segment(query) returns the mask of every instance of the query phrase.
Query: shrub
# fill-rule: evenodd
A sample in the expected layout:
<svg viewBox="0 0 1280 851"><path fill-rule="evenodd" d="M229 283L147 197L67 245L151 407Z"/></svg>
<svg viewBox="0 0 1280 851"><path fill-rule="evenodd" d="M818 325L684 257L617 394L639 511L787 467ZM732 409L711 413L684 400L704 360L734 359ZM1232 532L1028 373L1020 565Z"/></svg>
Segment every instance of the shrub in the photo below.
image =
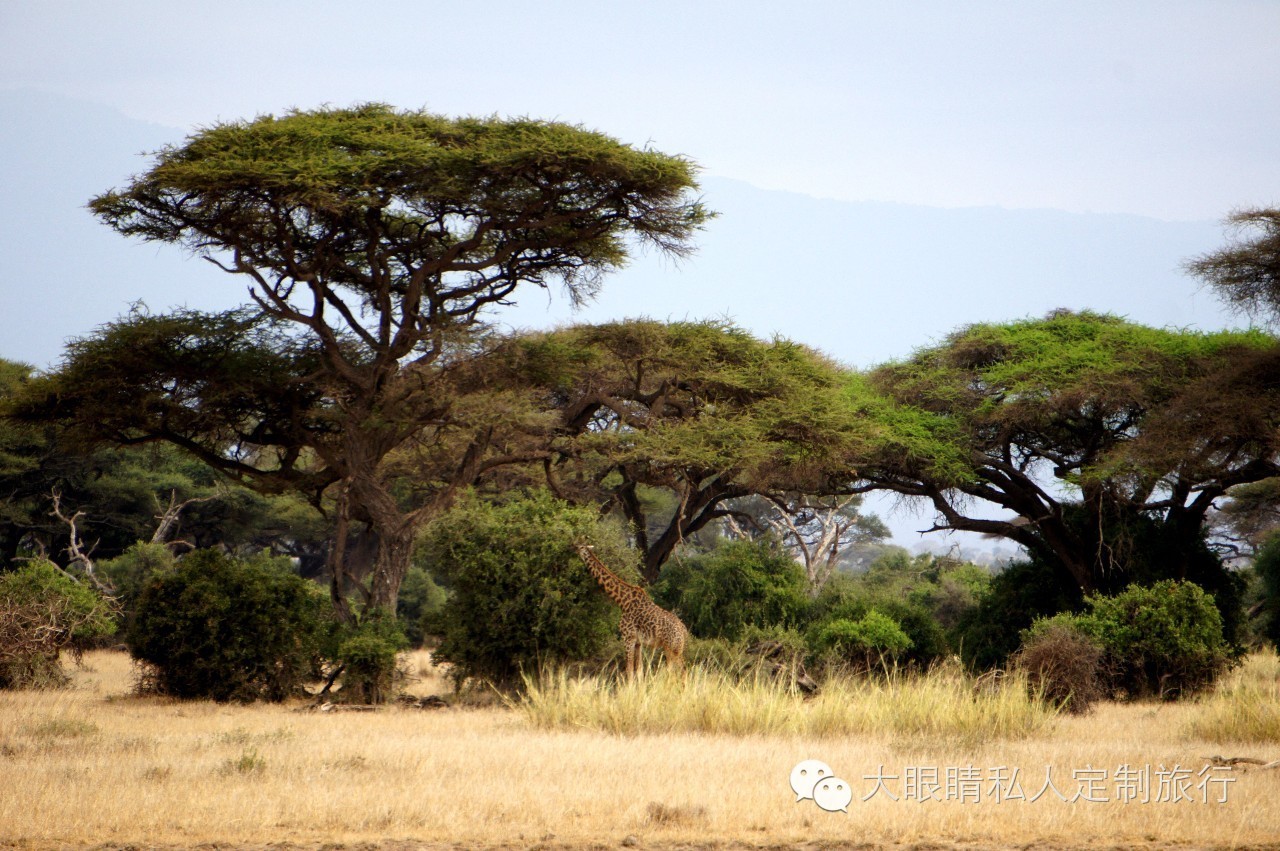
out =
<svg viewBox="0 0 1280 851"><path fill-rule="evenodd" d="M989 588L974 608L962 615L952 635L952 641L969 667L976 670L986 670L1005 667L1021 646L1023 633L1038 619L1080 609L1083 599L1082 592L1069 575L1059 567L1034 557L1026 561L1016 562L992 578Z"/></svg>
<svg viewBox="0 0 1280 851"><path fill-rule="evenodd" d="M807 580L802 567L775 543L751 541L730 541L722 544L710 553L686 559L665 569L654 589L655 601L667 608L678 611L693 635L704 638L723 638L734 642L743 636L748 627L767 628L771 627L794 628L803 625L810 603L807 593Z"/></svg>
<svg viewBox="0 0 1280 851"><path fill-rule="evenodd" d="M1138 697L1156 695L1165 698L1185 696L1207 687L1231 663L1230 647L1223 634L1223 621L1212 597L1192 582L1165 580L1148 587L1133 584L1115 596L1093 595L1086 598L1086 611L1078 615L1060 615L1052 621L1072 627L1098 644L1104 652L1103 665L1110 688L1117 694Z"/></svg>
<svg viewBox="0 0 1280 851"><path fill-rule="evenodd" d="M176 568L177 560L167 544L138 541L118 557L100 562L96 569L115 589L121 608L122 619L126 625L133 617L139 595L152 577Z"/></svg>
<svg viewBox="0 0 1280 851"><path fill-rule="evenodd" d="M893 660L912 646L912 641L895 620L872 608L859 619L834 618L815 626L810 644L813 651L821 657L852 663L856 669L867 670L882 660Z"/></svg>
<svg viewBox="0 0 1280 851"><path fill-rule="evenodd" d="M411 646L418 647L422 645L427 635L435 632L435 623L447 597L446 591L434 581L429 572L420 566L415 565L410 567L401 586L397 602L397 615L405 638Z"/></svg>
<svg viewBox="0 0 1280 851"><path fill-rule="evenodd" d="M392 696L398 676L397 654L409 645L397 619L381 616L375 612L346 635L340 639L336 656L344 667L343 682L343 698L353 703L374 704L383 703Z"/></svg>
<svg viewBox="0 0 1280 851"><path fill-rule="evenodd" d="M910 641L906 649L900 652L897 658L924 668L950 653L946 637L938 621L924 603L912 599L895 588L862 583L855 579L828 582L813 604L813 624L807 632L811 649L818 650L813 643L822 624L838 619L859 622L873 610L893 620Z"/></svg>
<svg viewBox="0 0 1280 851"><path fill-rule="evenodd" d="M1119 688L1136 695L1154 694L1169 697L1193 693L1211 684L1230 662L1230 648L1224 636L1223 619L1212 597L1193 582L1165 580L1148 587L1133 585L1113 597L1088 597L1089 612L1081 618L1085 628L1103 647L1114 670L1113 678Z"/></svg>
<svg viewBox="0 0 1280 851"><path fill-rule="evenodd" d="M601 559L624 578L635 579L635 556L621 541L621 534L604 535L598 527L598 513L592 508L570 506L542 490L498 505L469 496L429 526L420 540L420 555L451 592L436 621L442 634L434 658L454 664L455 683L476 676L503 685L517 685L522 672L536 672L543 664L585 660L602 649L616 630L617 610L581 562L574 549L576 542L591 538Z"/></svg>
<svg viewBox="0 0 1280 851"><path fill-rule="evenodd" d="M259 556L249 560L235 559L213 550L200 550L185 557L173 571L153 576L143 589L127 636L132 656L148 665L150 685L161 693L183 698L208 698L220 701L282 700L294 692L317 668L322 638L328 621L325 595L319 587L293 574L286 560Z"/></svg>
<svg viewBox="0 0 1280 851"><path fill-rule="evenodd" d="M1071 616L1054 618L1037 621L1025 635L1023 648L1011 659L1015 668L1026 672L1030 687L1044 698L1074 714L1087 713L1104 694L1102 670L1103 648L1071 622Z"/></svg>
<svg viewBox="0 0 1280 851"><path fill-rule="evenodd" d="M74 651L85 644L113 633L116 627L111 602L93 590L70 577L48 561L36 560L0 577L0 688L48 687L65 684L66 678L60 662L61 651L68 649Z"/></svg>

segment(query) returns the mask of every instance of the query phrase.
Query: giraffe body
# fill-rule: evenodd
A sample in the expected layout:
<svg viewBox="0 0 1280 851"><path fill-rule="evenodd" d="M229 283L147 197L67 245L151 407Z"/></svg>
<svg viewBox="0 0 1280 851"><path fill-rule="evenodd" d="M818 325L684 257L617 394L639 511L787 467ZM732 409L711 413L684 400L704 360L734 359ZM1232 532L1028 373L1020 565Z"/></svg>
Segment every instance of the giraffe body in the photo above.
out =
<svg viewBox="0 0 1280 851"><path fill-rule="evenodd" d="M621 610L620 631L626 653L626 671L628 677L635 677L639 665L641 645L646 645L661 649L669 665L677 670L683 669L683 655L689 632L678 616L654 604L644 589L623 580L606 567L589 545L579 545L578 552L590 572Z"/></svg>

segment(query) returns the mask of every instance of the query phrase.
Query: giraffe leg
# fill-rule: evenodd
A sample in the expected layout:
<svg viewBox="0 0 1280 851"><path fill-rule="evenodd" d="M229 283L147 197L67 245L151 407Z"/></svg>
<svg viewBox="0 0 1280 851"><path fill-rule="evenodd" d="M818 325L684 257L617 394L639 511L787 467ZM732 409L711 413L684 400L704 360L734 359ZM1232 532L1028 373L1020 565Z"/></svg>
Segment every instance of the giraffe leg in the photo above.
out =
<svg viewBox="0 0 1280 851"><path fill-rule="evenodd" d="M628 679L636 679L637 658L639 654L639 647L638 642L628 642L626 646L626 671Z"/></svg>
<svg viewBox="0 0 1280 851"><path fill-rule="evenodd" d="M688 671L684 664L682 653L678 652L671 648L664 648L665 656L668 669L681 674L683 680L687 682L688 676Z"/></svg>

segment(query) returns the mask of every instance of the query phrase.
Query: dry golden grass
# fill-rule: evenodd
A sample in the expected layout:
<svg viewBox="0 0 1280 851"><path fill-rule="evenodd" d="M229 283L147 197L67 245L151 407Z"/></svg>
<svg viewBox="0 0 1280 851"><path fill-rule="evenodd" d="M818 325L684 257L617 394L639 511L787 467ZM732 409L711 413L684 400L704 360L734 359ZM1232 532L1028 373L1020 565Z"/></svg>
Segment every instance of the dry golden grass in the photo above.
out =
<svg viewBox="0 0 1280 851"><path fill-rule="evenodd" d="M1187 726L1187 734L1218 743L1268 743L1280 752L1280 658L1273 652L1253 655L1246 664L1226 677L1211 694L1201 699Z"/></svg>
<svg viewBox="0 0 1280 851"><path fill-rule="evenodd" d="M683 678L663 670L640 681L617 682L599 677L572 678L562 671L526 683L526 693L517 705L535 726L544 729L588 729L624 735L686 733L782 736L798 736L813 739L864 735L972 745L991 740L1028 737L1048 730L1058 713L1043 702L1031 698L1025 676L1017 675L984 682L965 674L957 663L935 667L925 676L892 669L875 676L837 679L827 683L816 696L806 699L768 678L741 680L695 667Z"/></svg>
<svg viewBox="0 0 1280 851"><path fill-rule="evenodd" d="M1225 802L1139 803L1065 803L1050 795L1036 802L891 801L884 793L833 814L796 799L787 785L791 767L804 758L822 759L864 794L876 772L901 775L913 767L964 768L1019 767L1027 796L1037 792L1047 766L1064 792L1073 793L1072 770L1150 765L1201 770L1203 755L1222 749L1186 733L1202 705L1104 705L1090 716L1061 718L1028 736L962 744L895 731L846 735L613 734L592 729L540 729L519 712L499 708L425 711L394 708L374 713L311 713L287 706L234 706L132 697L128 662L120 653L90 653L71 690L0 694L0 845L247 845L387 842L528 847L544 841L556 846L615 847L632 834L642 848L685 843L742 843L750 847L802 843L1009 847L1244 846L1275 842L1280 835L1280 771L1236 771ZM1280 743L1239 747L1237 755L1280 758ZM443 689L443 682L422 682L415 690Z"/></svg>

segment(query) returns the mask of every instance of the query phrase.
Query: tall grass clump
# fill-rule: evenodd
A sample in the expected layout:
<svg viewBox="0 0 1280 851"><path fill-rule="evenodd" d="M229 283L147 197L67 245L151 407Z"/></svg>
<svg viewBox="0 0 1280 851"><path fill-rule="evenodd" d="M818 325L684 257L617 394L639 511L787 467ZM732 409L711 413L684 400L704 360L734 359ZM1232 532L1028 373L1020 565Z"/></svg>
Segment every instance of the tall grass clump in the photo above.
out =
<svg viewBox="0 0 1280 851"><path fill-rule="evenodd" d="M1240 668L1222 680L1214 691L1201 697L1194 706L1194 713L1184 730L1188 737L1218 742L1280 743L1280 660L1274 652L1253 654Z"/></svg>
<svg viewBox="0 0 1280 851"><path fill-rule="evenodd" d="M956 666L943 665L921 674L892 669L877 675L830 678L817 696L808 699L766 676L737 678L728 674L694 668L685 680L664 670L637 681L619 681L603 676L573 677L562 669L525 680L526 691L516 704L533 725L545 729L591 729L622 735L689 733L741 735L797 735L815 737L870 735L972 742L1029 737L1046 730L1058 713L1052 706L1029 691L1024 677L1012 676L983 686Z"/></svg>

